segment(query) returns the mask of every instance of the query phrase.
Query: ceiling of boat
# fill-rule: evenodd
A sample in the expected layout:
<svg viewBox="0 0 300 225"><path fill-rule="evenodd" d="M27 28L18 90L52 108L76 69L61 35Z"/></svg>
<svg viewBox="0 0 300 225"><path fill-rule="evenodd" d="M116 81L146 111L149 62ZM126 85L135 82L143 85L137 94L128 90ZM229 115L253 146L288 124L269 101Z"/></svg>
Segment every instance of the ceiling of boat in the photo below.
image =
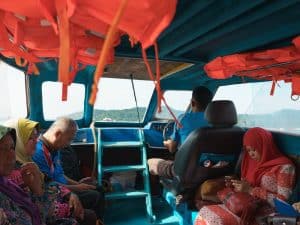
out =
<svg viewBox="0 0 300 225"><path fill-rule="evenodd" d="M139 58L121 57L115 57L114 62L114 63L107 66L106 67L103 75L104 77L115 78L117 77L120 78L128 79L131 74L134 79L146 80L150 80L145 64L143 60ZM164 76L177 71L182 70L194 64L188 63L173 61L160 60L160 68L161 76ZM155 72L155 59L148 59L149 64L153 72L154 70Z"/></svg>
<svg viewBox="0 0 300 225"><path fill-rule="evenodd" d="M246 1L234 0L178 0L176 15L171 24L160 36L158 40L160 58L162 59L196 63L205 63L218 56L226 55L234 53L280 47L289 44L292 38L300 34L300 0L275 0L271 1L259 0ZM123 40L122 44L117 49L117 55L126 56L141 56L139 47L131 48L129 42ZM153 51L149 54L153 56Z"/></svg>
<svg viewBox="0 0 300 225"><path fill-rule="evenodd" d="M158 42L160 59L164 60L191 63L198 69L189 67L186 71L182 70L178 73L184 74L189 73L190 76L194 76L205 75L202 69L204 64L218 56L257 50L261 50L282 47L291 44L291 39L300 34L300 0L275 0L271 1L259 0L244 1L236 0L179 0L177 6L176 14L171 24L159 37ZM117 48L117 55L128 57L141 57L141 49L136 45L133 49L125 36L120 44ZM153 49L149 49L147 53L150 58L154 56ZM206 76L205 80L210 80ZM178 74L177 78L182 77Z"/></svg>

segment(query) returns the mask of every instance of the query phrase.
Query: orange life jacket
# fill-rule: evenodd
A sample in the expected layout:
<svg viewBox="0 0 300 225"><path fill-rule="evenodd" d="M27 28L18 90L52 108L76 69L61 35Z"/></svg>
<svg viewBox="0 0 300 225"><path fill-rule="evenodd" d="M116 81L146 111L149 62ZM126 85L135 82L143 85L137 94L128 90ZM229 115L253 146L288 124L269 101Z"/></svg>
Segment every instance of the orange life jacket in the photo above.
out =
<svg viewBox="0 0 300 225"><path fill-rule="evenodd" d="M224 79L234 76L232 75L238 76L256 78L254 79L272 80L273 84L271 90L271 95L273 95L276 81L282 80L292 83L292 90L291 95L300 95L300 36L293 39L293 46L257 52L252 52L239 54L235 54L222 57L218 57L205 65L204 69L209 76L216 79Z"/></svg>
<svg viewBox="0 0 300 225"><path fill-rule="evenodd" d="M105 65L112 63L114 59L114 49L120 42L120 35L129 34L132 44L141 43L144 58L146 64L145 50L154 44L159 35L170 23L174 16L176 8L177 0L146 0L142 1L130 0L115 0L111 1L103 0L95 0L91 1L81 0L26 0L26 5L23 0L6 0L0 2L0 26L0 53L7 57L14 57L19 64L24 66L28 64L28 74L37 70L35 63L45 60L45 58L59 58L58 78L63 84L62 100L66 100L67 96L67 87L73 81L80 64L87 65L97 65L94 76L94 83L90 100L90 104L94 104L97 92L98 83L103 73ZM159 110L161 100L165 101L160 89L160 74L158 56L158 46L155 47L157 61L156 72L156 76L148 69L150 77L154 82L158 94Z"/></svg>

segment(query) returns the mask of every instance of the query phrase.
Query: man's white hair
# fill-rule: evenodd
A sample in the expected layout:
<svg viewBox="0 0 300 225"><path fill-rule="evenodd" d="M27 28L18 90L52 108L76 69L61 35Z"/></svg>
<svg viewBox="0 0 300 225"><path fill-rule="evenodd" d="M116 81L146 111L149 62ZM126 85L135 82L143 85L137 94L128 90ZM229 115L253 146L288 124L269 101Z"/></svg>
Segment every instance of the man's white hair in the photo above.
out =
<svg viewBox="0 0 300 225"><path fill-rule="evenodd" d="M59 130L63 132L64 133L74 129L76 130L78 129L78 125L77 124L73 119L66 117L59 117L61 118L57 118L56 121L53 122L49 129L54 131Z"/></svg>

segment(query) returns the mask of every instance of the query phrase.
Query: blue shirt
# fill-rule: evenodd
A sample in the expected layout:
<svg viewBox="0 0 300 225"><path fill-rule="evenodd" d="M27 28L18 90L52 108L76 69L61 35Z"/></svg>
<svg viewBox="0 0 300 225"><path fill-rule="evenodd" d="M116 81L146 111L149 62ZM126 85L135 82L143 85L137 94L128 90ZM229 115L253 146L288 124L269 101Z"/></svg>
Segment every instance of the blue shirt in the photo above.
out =
<svg viewBox="0 0 300 225"><path fill-rule="evenodd" d="M36 146L36 150L35 153L32 158L34 162L38 165L40 170L50 178L55 181L63 184L67 184L67 181L64 176L64 172L61 163L61 158L59 150L51 150L43 141L39 139ZM48 150L49 149L51 161L53 164L53 169L51 169L51 164L50 166L45 155L44 150L45 146Z"/></svg>
<svg viewBox="0 0 300 225"><path fill-rule="evenodd" d="M204 117L204 112L187 112L189 113L181 114L178 118L183 127L181 128L179 128L176 124L174 125L173 134L169 137L173 140L176 141L179 145L183 143L189 134L194 130L201 127L208 126L208 123Z"/></svg>
<svg viewBox="0 0 300 225"><path fill-rule="evenodd" d="M207 121L204 117L204 112L191 112L189 113L181 114L178 118L181 123L184 126L181 128L177 127L175 123L174 127L175 125L173 133L170 137L172 140L176 141L179 145L183 143L191 132L196 129L207 126L210 126ZM236 160L236 156L234 154L230 155L225 154L203 153L201 153L199 161L199 165L203 165L204 161L208 160L212 162L214 164L219 162L220 161L226 161L230 163L232 163Z"/></svg>

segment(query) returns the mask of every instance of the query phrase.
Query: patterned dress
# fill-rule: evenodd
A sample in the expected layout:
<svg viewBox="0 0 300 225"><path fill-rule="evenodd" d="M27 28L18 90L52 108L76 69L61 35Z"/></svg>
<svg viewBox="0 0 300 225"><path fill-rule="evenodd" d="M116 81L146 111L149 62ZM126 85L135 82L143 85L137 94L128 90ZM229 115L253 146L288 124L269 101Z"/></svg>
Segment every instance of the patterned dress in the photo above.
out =
<svg viewBox="0 0 300 225"><path fill-rule="evenodd" d="M287 200L291 194L295 180L295 167L290 164L287 164L279 166L275 166L267 172L262 176L260 186L252 189L251 195L258 197L265 200L269 203L269 206L274 206L273 199L277 197L283 200ZM194 225L239 225L240 221L239 217L235 215L226 208L222 203L221 205L215 205L205 206L201 208L195 221ZM264 208L258 211L258 215L261 216L265 215L270 214L270 210Z"/></svg>
<svg viewBox="0 0 300 225"><path fill-rule="evenodd" d="M0 224L3 225L32 225L32 221L31 217L24 209L19 206L10 198L4 194L0 192ZM44 225L46 224L42 224L40 225Z"/></svg>
<svg viewBox="0 0 300 225"><path fill-rule="evenodd" d="M68 203L65 198L70 194L70 191L66 188L57 184L56 182L49 182L45 184L43 196L34 199L35 204L37 205L40 211L42 220L49 224L73 225L78 224L76 220L72 218ZM17 162L16 165L16 169L9 175L8 179L15 183L30 195L30 191L28 187L24 185L24 180L23 182L22 176L20 172L20 168L21 164Z"/></svg>

